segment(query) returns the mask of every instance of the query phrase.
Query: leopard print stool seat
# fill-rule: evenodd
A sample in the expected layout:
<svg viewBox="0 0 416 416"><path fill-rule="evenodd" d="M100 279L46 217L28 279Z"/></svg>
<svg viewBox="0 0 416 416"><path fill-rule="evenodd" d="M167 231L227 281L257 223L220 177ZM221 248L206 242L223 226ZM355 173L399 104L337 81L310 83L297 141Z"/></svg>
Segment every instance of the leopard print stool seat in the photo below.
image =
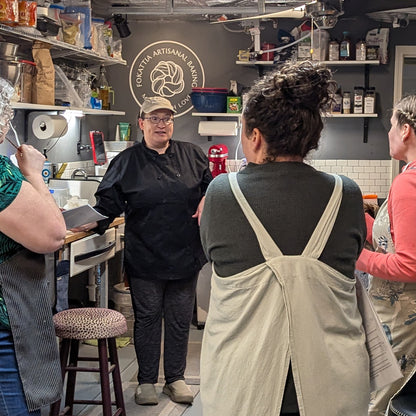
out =
<svg viewBox="0 0 416 416"><path fill-rule="evenodd" d="M127 331L127 323L125 317L119 312L114 310L103 308L77 308L64 310L54 315L53 319L55 327L56 335L61 338L65 338L83 340L105 338L110 338L122 335Z"/></svg>
<svg viewBox="0 0 416 416"><path fill-rule="evenodd" d="M117 311L104 308L77 308L62 311L54 315L54 320L56 335L62 339L60 350L61 363L63 382L68 373L66 387L65 406L61 411L61 401L54 403L50 410L50 416L73 415L73 404L102 404L102 416L126 416L118 358L115 337L122 335L127 331L127 323L125 317ZM80 371L85 372L100 372L101 400L74 400L76 377L76 373ZM89 339L98 339L98 357L79 357L79 341ZM78 366L78 361L99 362L98 366L92 367ZM110 374L112 375L115 401L111 400L110 381ZM115 404L116 410L113 415L112 408Z"/></svg>

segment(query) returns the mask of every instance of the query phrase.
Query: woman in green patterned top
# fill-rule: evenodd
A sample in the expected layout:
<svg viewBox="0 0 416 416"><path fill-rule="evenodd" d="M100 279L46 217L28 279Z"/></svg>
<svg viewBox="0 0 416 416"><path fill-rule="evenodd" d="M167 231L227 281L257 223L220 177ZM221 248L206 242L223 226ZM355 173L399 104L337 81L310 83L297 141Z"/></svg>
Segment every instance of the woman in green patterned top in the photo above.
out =
<svg viewBox="0 0 416 416"><path fill-rule="evenodd" d="M34 260L37 253L43 254L55 251L62 246L66 232L63 217L43 180L41 173L45 157L31 146L23 145L18 148L16 156L19 169L5 156L0 155L0 415L7 416L40 415L40 407L57 400L55 391L52 401L48 403L49 391L48 380L39 380L39 384L47 386L45 391L38 392L39 387L26 370L32 365L37 368L46 365L39 356L37 347L33 351L32 344L38 344L41 334L36 332L38 316L42 316L42 324L50 328L52 343L56 344L54 337L51 309L42 291L24 290L25 287L30 287L30 269L36 264ZM0 77L0 144L4 141L13 112L9 104L13 89L8 82ZM49 359L54 360L58 350L53 348ZM42 268L40 274L34 275L41 283ZM28 304L21 301L27 298ZM31 347L27 348L26 343L30 343ZM24 312L23 320L20 311ZM29 328L35 328L33 332ZM20 324L24 329L19 328Z"/></svg>

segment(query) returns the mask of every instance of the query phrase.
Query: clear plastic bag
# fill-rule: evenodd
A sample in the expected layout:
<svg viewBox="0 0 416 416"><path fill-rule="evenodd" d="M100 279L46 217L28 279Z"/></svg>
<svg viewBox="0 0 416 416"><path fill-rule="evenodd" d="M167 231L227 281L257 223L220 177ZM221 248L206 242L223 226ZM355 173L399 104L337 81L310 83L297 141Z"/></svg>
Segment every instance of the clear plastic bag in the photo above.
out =
<svg viewBox="0 0 416 416"><path fill-rule="evenodd" d="M76 91L73 86L60 67L54 64L55 72L55 100L59 100L63 103L68 103L72 106L77 107L83 107L83 102Z"/></svg>
<svg viewBox="0 0 416 416"><path fill-rule="evenodd" d="M83 21L83 15L80 13L61 13L60 16L62 27L62 35L63 41L69 44L81 47L85 46L84 45L83 40L81 36L81 25Z"/></svg>

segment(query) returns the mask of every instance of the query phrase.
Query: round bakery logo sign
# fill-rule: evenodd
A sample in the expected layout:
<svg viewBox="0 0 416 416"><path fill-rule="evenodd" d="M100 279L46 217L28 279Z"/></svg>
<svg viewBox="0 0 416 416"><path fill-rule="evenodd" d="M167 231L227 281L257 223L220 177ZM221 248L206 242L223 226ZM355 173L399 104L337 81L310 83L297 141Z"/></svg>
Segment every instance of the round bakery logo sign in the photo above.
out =
<svg viewBox="0 0 416 416"><path fill-rule="evenodd" d="M130 71L129 80L131 93L140 107L146 97L155 96L160 96L169 100L172 104L176 112L176 117L186 114L193 108L191 100L190 93L194 87L203 87L205 82L205 76L203 67L199 59L191 49L180 43L172 41L159 41L149 45L140 51L133 62Z"/></svg>

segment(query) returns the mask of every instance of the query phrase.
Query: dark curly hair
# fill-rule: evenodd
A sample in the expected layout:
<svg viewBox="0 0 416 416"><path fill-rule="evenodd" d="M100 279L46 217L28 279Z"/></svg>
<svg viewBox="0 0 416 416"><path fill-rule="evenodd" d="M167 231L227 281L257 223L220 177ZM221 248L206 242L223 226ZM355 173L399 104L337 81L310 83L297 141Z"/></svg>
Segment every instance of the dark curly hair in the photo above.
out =
<svg viewBox="0 0 416 416"><path fill-rule="evenodd" d="M245 123L245 135L250 136L254 128L258 129L264 137L268 147L266 161L273 161L279 156L300 156L304 157L312 150L317 148L323 125L321 113L327 110L337 87L330 70L322 65L306 61L301 62L283 64L278 70L257 81L244 98L245 104L243 111L243 115Z"/></svg>

